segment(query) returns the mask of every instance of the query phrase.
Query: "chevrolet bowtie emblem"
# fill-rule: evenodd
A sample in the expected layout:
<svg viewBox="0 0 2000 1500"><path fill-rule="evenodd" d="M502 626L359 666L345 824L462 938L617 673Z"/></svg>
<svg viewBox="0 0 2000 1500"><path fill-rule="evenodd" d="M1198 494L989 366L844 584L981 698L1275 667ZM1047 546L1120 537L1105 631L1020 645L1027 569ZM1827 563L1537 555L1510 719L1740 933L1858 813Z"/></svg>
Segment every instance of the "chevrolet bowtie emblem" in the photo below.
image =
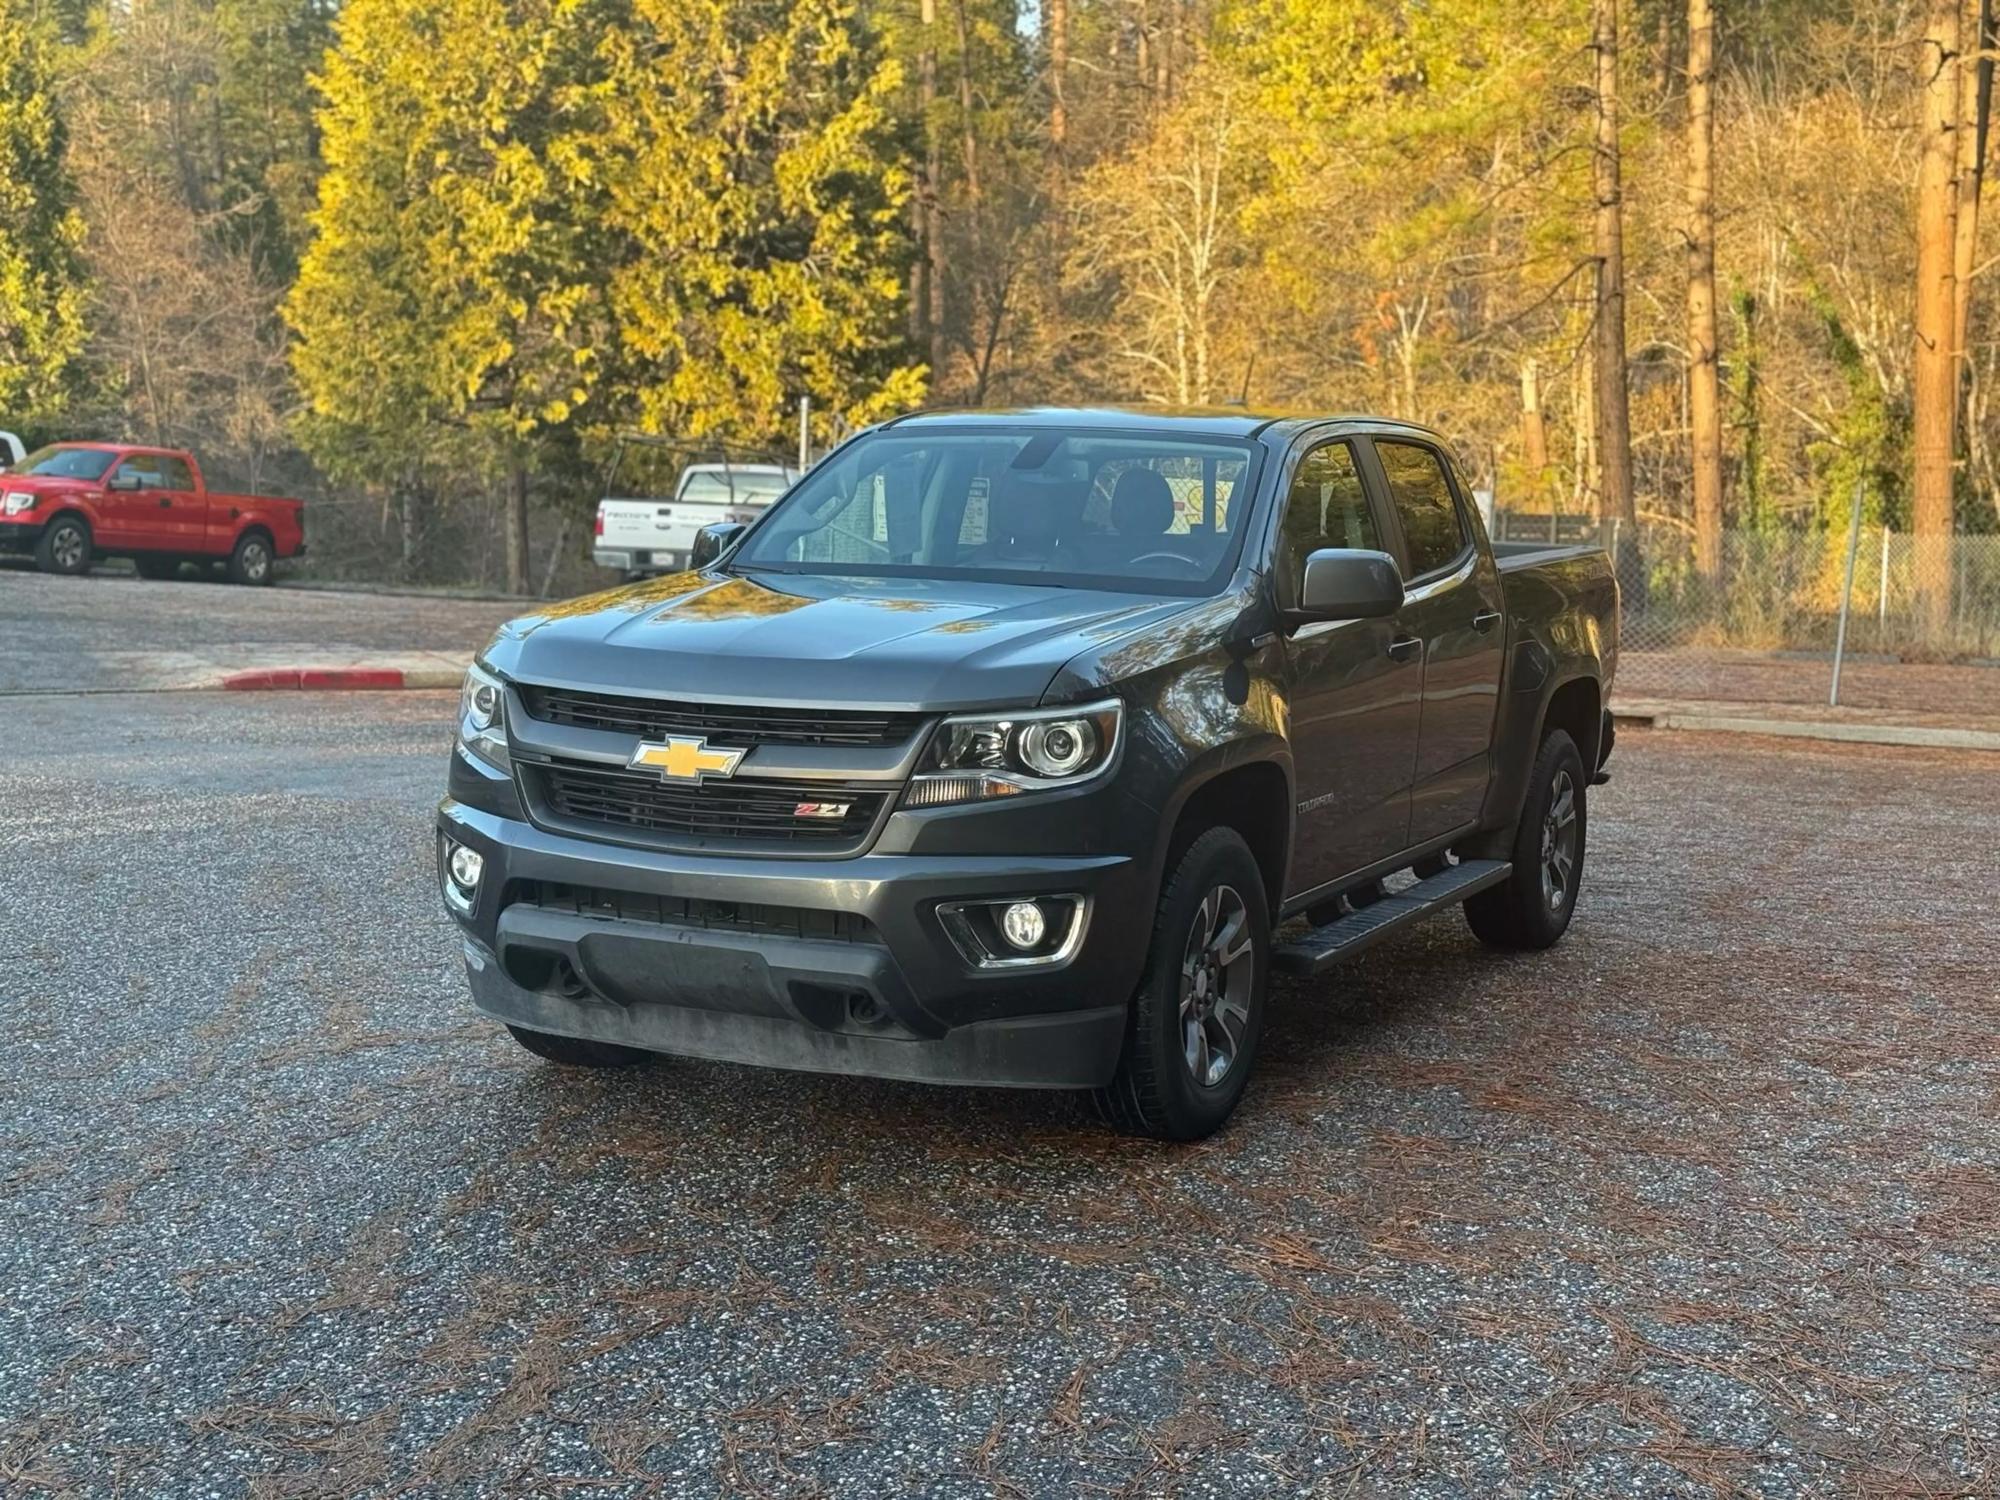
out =
<svg viewBox="0 0 2000 1500"><path fill-rule="evenodd" d="M642 742L637 745L628 764L631 768L656 770L663 781L699 783L710 777L727 778L733 776L746 751L739 749L710 748L704 738L671 737L661 742Z"/></svg>

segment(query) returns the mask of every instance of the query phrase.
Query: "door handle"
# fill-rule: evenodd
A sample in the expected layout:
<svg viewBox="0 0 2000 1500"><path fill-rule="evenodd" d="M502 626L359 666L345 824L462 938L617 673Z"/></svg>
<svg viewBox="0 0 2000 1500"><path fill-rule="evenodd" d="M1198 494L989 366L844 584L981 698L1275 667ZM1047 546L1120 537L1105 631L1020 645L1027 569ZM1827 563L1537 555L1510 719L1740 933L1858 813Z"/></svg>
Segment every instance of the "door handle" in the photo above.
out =
<svg viewBox="0 0 2000 1500"><path fill-rule="evenodd" d="M1421 652L1423 645L1422 639L1414 636L1406 636L1393 639L1387 647L1387 653L1393 659L1400 661L1407 660L1413 655Z"/></svg>
<svg viewBox="0 0 2000 1500"><path fill-rule="evenodd" d="M171 508L172 502L170 498L164 497L159 500L158 504L160 508Z"/></svg>
<svg viewBox="0 0 2000 1500"><path fill-rule="evenodd" d="M1496 609L1491 609L1480 612L1474 616L1471 622L1475 630L1481 633L1487 633L1502 620L1502 612Z"/></svg>

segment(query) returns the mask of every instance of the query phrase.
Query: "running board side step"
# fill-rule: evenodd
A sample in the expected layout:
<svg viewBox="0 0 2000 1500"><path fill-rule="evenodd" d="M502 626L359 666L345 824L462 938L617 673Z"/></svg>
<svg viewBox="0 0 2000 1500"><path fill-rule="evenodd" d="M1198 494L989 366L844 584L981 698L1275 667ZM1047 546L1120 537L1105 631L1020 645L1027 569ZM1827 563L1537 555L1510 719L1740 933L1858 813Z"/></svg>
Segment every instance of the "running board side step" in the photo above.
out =
<svg viewBox="0 0 2000 1500"><path fill-rule="evenodd" d="M1297 940L1273 948L1273 965L1277 972L1298 975L1315 975L1339 960L1353 956L1401 929L1455 905L1510 878L1512 863L1498 860L1474 860L1461 863L1311 931Z"/></svg>

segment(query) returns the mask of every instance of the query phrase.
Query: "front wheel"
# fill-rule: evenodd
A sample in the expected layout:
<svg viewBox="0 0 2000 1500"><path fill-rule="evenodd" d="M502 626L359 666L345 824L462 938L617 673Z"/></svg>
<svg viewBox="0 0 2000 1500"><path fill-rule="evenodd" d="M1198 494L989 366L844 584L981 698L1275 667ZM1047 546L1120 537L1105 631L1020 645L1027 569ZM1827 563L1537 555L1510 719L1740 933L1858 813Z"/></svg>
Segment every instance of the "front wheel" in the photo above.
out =
<svg viewBox="0 0 2000 1500"><path fill-rule="evenodd" d="M79 515L65 514L58 517L47 525L36 547L36 562L44 573L72 576L80 576L89 572L93 559L93 543L88 523Z"/></svg>
<svg viewBox="0 0 2000 1500"><path fill-rule="evenodd" d="M1221 1126L1240 1100L1255 1058L1263 1024L1269 965L1269 923L1267 899L1259 867L1243 838L1232 828L1213 828L1193 841L1169 875L1159 901L1145 972L1132 1003L1124 1051L1113 1084L1096 1094L1100 1110L1112 1125L1127 1132L1171 1140L1200 1140Z"/></svg>
<svg viewBox="0 0 2000 1500"><path fill-rule="evenodd" d="M1508 880L1468 899L1464 908L1471 930L1485 943L1502 949L1531 950L1550 947L1564 934L1570 922L1581 881L1587 828L1586 777L1578 747L1564 730L1551 730L1545 737L1535 762L1512 854L1512 874Z"/></svg>
<svg viewBox="0 0 2000 1500"><path fill-rule="evenodd" d="M566 1066L609 1068L635 1066L652 1060L657 1055L642 1049L543 1032L509 1024L507 1028L520 1045L539 1057Z"/></svg>

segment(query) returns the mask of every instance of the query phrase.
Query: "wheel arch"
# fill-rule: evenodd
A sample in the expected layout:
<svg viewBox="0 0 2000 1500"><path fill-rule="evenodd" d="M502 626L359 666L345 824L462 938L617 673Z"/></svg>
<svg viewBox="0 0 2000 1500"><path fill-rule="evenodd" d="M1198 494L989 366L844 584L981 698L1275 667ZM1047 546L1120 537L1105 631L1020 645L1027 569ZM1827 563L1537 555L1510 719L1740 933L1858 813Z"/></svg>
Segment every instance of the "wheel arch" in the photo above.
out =
<svg viewBox="0 0 2000 1500"><path fill-rule="evenodd" d="M1603 686L1594 661L1575 661L1556 667L1537 643L1526 643L1510 676L1515 690L1507 695L1496 723L1493 774L1481 820L1482 831L1460 852L1481 857L1503 857L1511 846L1528 790L1529 775L1549 727L1562 727L1576 743L1588 776L1600 765L1603 735Z"/></svg>
<svg viewBox="0 0 2000 1500"><path fill-rule="evenodd" d="M1259 866L1272 914L1282 905L1293 836L1293 782L1289 760L1276 752L1276 743L1258 746L1246 756L1241 747L1201 762L1199 772L1185 780L1169 817L1162 819L1162 836L1157 853L1158 883L1163 883L1178 857L1208 827L1231 827L1244 838Z"/></svg>

